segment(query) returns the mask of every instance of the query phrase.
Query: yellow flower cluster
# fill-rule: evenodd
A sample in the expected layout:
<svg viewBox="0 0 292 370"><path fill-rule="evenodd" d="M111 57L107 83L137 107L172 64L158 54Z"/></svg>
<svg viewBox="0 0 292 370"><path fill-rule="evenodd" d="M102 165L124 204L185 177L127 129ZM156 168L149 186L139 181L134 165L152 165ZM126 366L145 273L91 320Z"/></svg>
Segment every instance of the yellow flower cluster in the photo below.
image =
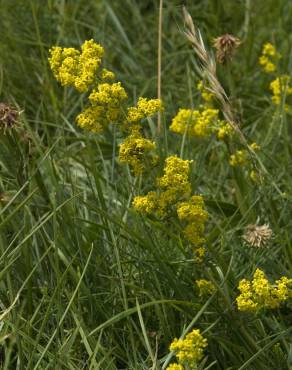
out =
<svg viewBox="0 0 292 370"><path fill-rule="evenodd" d="M210 295L215 292L216 289L214 285L211 281L203 279L199 279L201 280L196 280L195 282L199 291L199 296L201 297Z"/></svg>
<svg viewBox="0 0 292 370"><path fill-rule="evenodd" d="M204 107L199 110L184 109L180 109L177 115L174 117L170 126L170 130L177 133L182 134L182 135L186 133L190 136L195 137L207 137L214 133L215 133L220 140L224 138L232 133L232 127L226 122L218 119L219 109Z"/></svg>
<svg viewBox="0 0 292 370"><path fill-rule="evenodd" d="M128 136L120 146L119 153L119 159L121 163L126 163L130 165L132 169L135 176L137 176L142 173L145 169L150 167L156 164L158 159L153 153L156 146L155 142L149 140L143 137L139 133L135 133Z"/></svg>
<svg viewBox="0 0 292 370"><path fill-rule="evenodd" d="M202 359L204 355L204 350L207 346L207 340L201 334L199 329L194 329L193 331L186 335L185 339L174 339L170 346L170 351L176 351L176 356L178 360L179 364L193 368L197 366L197 365Z"/></svg>
<svg viewBox="0 0 292 370"><path fill-rule="evenodd" d="M237 166L243 166L247 164L248 160L248 152L244 149L242 150L238 150L233 154L230 156L230 160L229 161L230 165L234 167Z"/></svg>
<svg viewBox="0 0 292 370"><path fill-rule="evenodd" d="M136 196L133 201L133 207L138 211L148 215L153 214L159 217L164 217L175 210L177 214L178 219L185 224L183 232L185 237L194 248L195 258L196 262L201 262L205 254L205 249L202 245L205 241L203 236L205 228L205 224L208 217L208 213L204 208L203 196L195 195L190 197L191 191L191 185L189 181L189 173L190 161L181 159L176 156L166 158L163 176L157 179L158 191L150 191L146 196Z"/></svg>
<svg viewBox="0 0 292 370"><path fill-rule="evenodd" d="M277 52L274 46L270 43L265 43L262 50L262 54L259 58L259 63L263 68L266 73L272 73L276 71L276 63L280 56Z"/></svg>
<svg viewBox="0 0 292 370"><path fill-rule="evenodd" d="M141 133L142 126L140 121L144 118L152 116L159 111L163 110L162 100L158 99L148 99L140 97L138 100L137 106L128 108L126 119L121 127L125 131L129 131L129 135L124 142L120 146L119 157L120 163L128 163L131 167L135 176L141 174L145 169L150 168L157 163L158 157L153 152L155 149L155 143L143 137Z"/></svg>
<svg viewBox="0 0 292 370"><path fill-rule="evenodd" d="M136 210L142 212L150 214L150 212L162 217L165 216L172 207L184 197L188 197L191 191L191 186L188 178L190 161L186 160L183 160L176 156L170 156L165 160L164 175L156 180L159 191L155 192L151 191L145 196L138 196L134 198L133 205Z"/></svg>
<svg viewBox="0 0 292 370"><path fill-rule="evenodd" d="M208 217L208 213L204 208L204 201L202 196L196 195L191 197L188 201L182 202L177 204L177 212L179 220L184 221L188 224L186 226L184 229L184 234L186 238L195 248L196 262L201 262L204 257L205 253L205 248L201 246L205 241L204 236L205 224Z"/></svg>
<svg viewBox="0 0 292 370"><path fill-rule="evenodd" d="M273 93L272 100L275 105L280 105L287 97L292 95L292 87L290 84L291 80L289 76L287 75L283 75L279 77L278 77L270 83L270 89ZM289 108L287 104L285 104L284 109L288 112Z"/></svg>
<svg viewBox="0 0 292 370"><path fill-rule="evenodd" d="M163 110L163 106L161 100L159 99L148 99L141 97L138 100L137 105L136 107L132 107L128 108L127 116L126 118L127 122L134 123L136 123L146 117L152 116L153 115L158 112Z"/></svg>
<svg viewBox="0 0 292 370"><path fill-rule="evenodd" d="M108 106L119 107L120 103L127 98L127 95L124 88L122 87L120 82L119 82L111 84L107 83L102 83L97 86L97 89L93 89L89 96L89 99L92 105L104 105Z"/></svg>
<svg viewBox="0 0 292 370"><path fill-rule="evenodd" d="M79 92L86 92L91 85L95 83L97 77L97 73L101 63L101 59L104 53L103 47L96 43L92 39L84 42L81 48L81 52L73 48L68 48L54 47L50 49L50 56L49 60L50 66L56 78L63 86L70 85L74 86Z"/></svg>
<svg viewBox="0 0 292 370"><path fill-rule="evenodd" d="M180 364L174 364L176 363L169 365L166 370L184 370L184 367Z"/></svg>
<svg viewBox="0 0 292 370"><path fill-rule="evenodd" d="M240 294L236 299L238 310L243 311L252 312L256 312L262 309L273 309L279 307L281 303L285 301L292 296L292 279L288 279L287 277L283 277L279 280L275 281L274 285L270 284L263 271L259 269L257 269L254 274L252 281L244 279L240 281L238 287Z"/></svg>
<svg viewBox="0 0 292 370"><path fill-rule="evenodd" d="M119 155L119 159L121 163L125 163L130 165L135 176L141 174L148 165L152 165L156 162L157 158L153 153L155 147L155 143L143 137L141 133L141 127L140 122L143 118L151 116L159 111L163 110L162 102L158 99L148 99L140 97L136 107L132 107L128 108L126 117L123 117L122 103L127 99L127 94L120 82L113 83L112 81L115 77L114 73L104 68L100 68L101 63L104 52L103 48L92 40L84 42L81 48L81 52L73 48L69 48L53 47L50 51L49 63L56 78L63 86L70 85L74 87L80 92L90 92L88 97L90 104L87 108L76 117L76 122L81 128L86 129L95 133L100 133L111 123L120 123L120 128L129 131L129 135L126 139L120 146Z"/></svg>
<svg viewBox="0 0 292 370"><path fill-rule="evenodd" d="M249 154L247 150L245 149L241 149L243 150L238 150L233 154L230 157L229 161L230 165L234 167L238 166L242 166L242 167L248 164L249 162ZM252 149L255 151L260 149L260 147L257 143L253 143L250 145L251 149Z"/></svg>
<svg viewBox="0 0 292 370"><path fill-rule="evenodd" d="M165 164L164 171L164 175L160 178L157 181L158 186L173 195L172 201L178 200L178 198L182 197L189 194L191 190L191 186L188 178L189 172L189 168L191 161L187 160L183 160L176 156L171 156L166 159Z"/></svg>
<svg viewBox="0 0 292 370"><path fill-rule="evenodd" d="M89 94L89 99L91 106L86 108L85 110L76 117L77 124L81 127L89 130L93 132L102 132L105 127L111 122L117 122L121 117L121 107L122 101L126 99L127 95L125 91L120 82L111 84L107 83L101 83Z"/></svg>
<svg viewBox="0 0 292 370"><path fill-rule="evenodd" d="M197 89L199 90L203 100L207 103L209 103L213 100L214 96L214 94L206 88L203 81L201 80L200 80L197 85Z"/></svg>
<svg viewBox="0 0 292 370"><path fill-rule="evenodd" d="M157 212L158 198L158 194L154 191L150 191L147 195L143 196L136 196L133 201L133 207L139 212L144 213L149 215Z"/></svg>
<svg viewBox="0 0 292 370"><path fill-rule="evenodd" d="M99 133L103 131L104 127L107 125L108 121L107 117L107 113L104 107L98 106L94 107L88 107L81 113L76 117L76 121L77 123L81 128L89 130L95 133Z"/></svg>
<svg viewBox="0 0 292 370"><path fill-rule="evenodd" d="M69 48L53 47L50 51L49 63L55 77L64 86L73 86L80 92L86 92L90 91L89 98L91 106L88 107L76 117L77 124L81 127L96 133L102 132L105 127L111 122L118 122L121 118L121 104L128 97L120 82L116 83L110 83L106 82L114 79L114 73L106 69L100 69L102 59L104 52L103 47L91 40L84 42L81 48L81 52L74 48Z"/></svg>

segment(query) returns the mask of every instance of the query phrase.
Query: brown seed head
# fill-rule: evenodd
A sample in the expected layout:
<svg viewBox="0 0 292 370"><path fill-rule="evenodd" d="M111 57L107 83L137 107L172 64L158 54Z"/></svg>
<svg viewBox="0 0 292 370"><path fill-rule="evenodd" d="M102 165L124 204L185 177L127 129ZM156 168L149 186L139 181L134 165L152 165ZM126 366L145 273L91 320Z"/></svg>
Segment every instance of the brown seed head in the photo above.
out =
<svg viewBox="0 0 292 370"><path fill-rule="evenodd" d="M18 115L19 117L19 112L11 107L10 105L6 103L0 102L0 130L7 130L5 129L10 128L13 126L17 123Z"/></svg>
<svg viewBox="0 0 292 370"><path fill-rule="evenodd" d="M241 43L240 39L237 38L232 35L228 34L226 34L221 36L214 39L213 42L213 46L215 47L216 51L216 58L219 64L225 64L232 59L233 55L234 55L235 51Z"/></svg>
<svg viewBox="0 0 292 370"><path fill-rule="evenodd" d="M251 224L246 227L246 228L244 232L243 236L242 236L246 243L253 247L262 247L266 245L267 243L271 238L273 233L268 224L265 224L260 226L256 224Z"/></svg>

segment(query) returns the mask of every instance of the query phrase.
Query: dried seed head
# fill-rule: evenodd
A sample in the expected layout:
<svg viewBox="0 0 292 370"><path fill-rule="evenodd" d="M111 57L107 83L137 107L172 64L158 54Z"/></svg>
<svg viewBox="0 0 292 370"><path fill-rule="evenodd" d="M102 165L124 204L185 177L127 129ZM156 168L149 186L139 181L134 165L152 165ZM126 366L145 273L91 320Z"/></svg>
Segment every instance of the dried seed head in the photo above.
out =
<svg viewBox="0 0 292 370"><path fill-rule="evenodd" d="M4 130L4 131L8 128L10 128L14 126L17 122L18 116L19 116L19 112L6 103L0 102L0 130Z"/></svg>
<svg viewBox="0 0 292 370"><path fill-rule="evenodd" d="M242 236L246 243L253 247L264 247L271 238L273 233L268 224L265 224L260 226L256 224L249 224L245 229L243 236Z"/></svg>
<svg viewBox="0 0 292 370"><path fill-rule="evenodd" d="M221 36L214 39L213 42L213 46L215 47L216 51L216 57L217 61L221 64L225 64L232 59L233 55L234 55L235 51L241 43L240 39L237 38L229 34L226 34Z"/></svg>

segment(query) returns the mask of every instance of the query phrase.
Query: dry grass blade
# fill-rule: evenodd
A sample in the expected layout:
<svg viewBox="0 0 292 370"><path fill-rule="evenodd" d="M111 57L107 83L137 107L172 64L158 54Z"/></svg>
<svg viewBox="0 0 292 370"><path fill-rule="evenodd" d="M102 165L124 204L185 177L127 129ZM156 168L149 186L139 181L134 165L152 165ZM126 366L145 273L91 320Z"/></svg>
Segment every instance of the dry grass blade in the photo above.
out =
<svg viewBox="0 0 292 370"><path fill-rule="evenodd" d="M183 8L183 12L186 28L185 34L187 38L191 43L195 52L197 55L201 63L201 67L200 65L202 75L206 77L208 81L210 91L214 94L221 104L223 113L226 120L239 135L244 144L248 145L247 144L246 140L238 125L235 120L231 105L229 101L228 97L224 89L218 79L216 73L216 63L213 57L207 51L199 29L196 28L193 22L192 18L184 6Z"/></svg>

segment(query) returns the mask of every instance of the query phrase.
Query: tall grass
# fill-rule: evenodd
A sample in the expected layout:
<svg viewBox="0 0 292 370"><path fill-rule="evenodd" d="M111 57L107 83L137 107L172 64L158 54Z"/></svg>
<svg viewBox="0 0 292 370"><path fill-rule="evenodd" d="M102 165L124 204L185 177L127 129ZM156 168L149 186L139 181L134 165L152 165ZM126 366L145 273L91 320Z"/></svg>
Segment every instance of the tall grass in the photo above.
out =
<svg viewBox="0 0 292 370"><path fill-rule="evenodd" d="M216 141L183 139L168 131L170 121L180 107L195 107L199 98L195 87L198 80L198 61L183 33L182 5L180 1L165 1L163 11L161 94L166 107L158 140L161 157L182 153L184 159L194 159L191 187L204 196L210 216L206 233L209 257L201 267L195 265L192 256L183 250L182 241L174 230L156 220L139 215L130 207L133 197L148 190L154 179L144 177L141 183L134 179L129 170L117 163L118 137L115 129L103 135L92 135L77 128L75 118L83 106L82 97L69 88L63 89L54 80L47 63L48 49L55 44L78 47L84 40L93 38L106 48L105 63L125 86L133 103L140 96L156 97L157 91L157 47L159 12L159 1L111 1L3 0L0 4L0 85L1 101L7 101L23 110L18 128L0 134L0 277L0 369L165 369L175 356L168 351L172 338L182 336L193 327L199 327L209 342L201 369L247 370L292 370L291 303L258 315L238 313L235 302L239 280L250 276L258 266L273 280L291 274L292 258L291 186L292 182L291 151L291 114L281 107L277 112L270 100L269 77L263 74L257 62L263 42L272 41L281 53L281 72L291 75L291 28L292 4L284 0L235 1L188 1L186 5L209 46L214 37L229 32L244 40L227 75L225 67L217 68L218 78L229 95L247 141L257 141L261 146L261 160L265 169L265 182L254 185L232 172L226 161L226 148ZM274 237L268 248L254 249L245 245L241 237L245 226L258 220L271 226ZM199 298L193 281L203 276L213 282L218 290L207 299ZM156 137L156 119L149 119L149 134Z"/></svg>

